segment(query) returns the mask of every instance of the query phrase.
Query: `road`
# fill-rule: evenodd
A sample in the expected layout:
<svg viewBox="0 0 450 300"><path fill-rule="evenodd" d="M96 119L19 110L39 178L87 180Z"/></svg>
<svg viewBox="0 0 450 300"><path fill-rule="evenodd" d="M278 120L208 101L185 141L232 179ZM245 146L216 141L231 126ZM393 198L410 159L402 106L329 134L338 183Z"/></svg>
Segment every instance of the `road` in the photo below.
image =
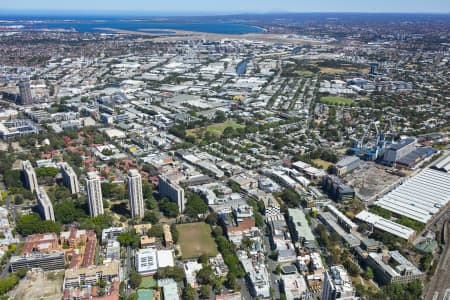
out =
<svg viewBox="0 0 450 300"><path fill-rule="evenodd" d="M124 274L123 280L126 284L126 291L127 299L128 299L131 293L131 289L127 286L129 286L129 283L128 283L132 267L132 260L131 262L132 254L132 250L130 246L129 245L126 249L126 255L124 264L124 268L123 272Z"/></svg>
<svg viewBox="0 0 450 300"><path fill-rule="evenodd" d="M443 251L440 257L435 273L430 282L424 289L424 300L442 300L446 298L445 296L449 288L450 290L450 273L448 272L450 269L450 223L448 220L443 228L442 236L445 242L443 246Z"/></svg>

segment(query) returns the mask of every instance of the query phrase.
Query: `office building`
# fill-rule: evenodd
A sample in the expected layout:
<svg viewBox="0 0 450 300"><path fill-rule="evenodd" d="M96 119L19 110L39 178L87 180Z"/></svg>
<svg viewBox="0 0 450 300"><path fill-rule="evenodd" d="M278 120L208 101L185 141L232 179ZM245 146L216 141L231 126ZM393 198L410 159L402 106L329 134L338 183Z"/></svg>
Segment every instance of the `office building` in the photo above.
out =
<svg viewBox="0 0 450 300"><path fill-rule="evenodd" d="M19 104L24 105L29 105L33 103L33 99L31 91L31 86L29 81L28 80L26 81L22 81L17 85L19 86L20 98Z"/></svg>
<svg viewBox="0 0 450 300"><path fill-rule="evenodd" d="M25 180L26 187L32 192L36 191L38 187L37 177L34 169L30 161L28 160L23 162L23 168Z"/></svg>
<svg viewBox="0 0 450 300"><path fill-rule="evenodd" d="M372 267L375 275L379 281L384 284L396 283L400 283L404 284L416 280L423 280L424 274L413 264L409 261L397 251L391 251L388 253L384 253L370 252L367 259L367 264Z"/></svg>
<svg viewBox="0 0 450 300"><path fill-rule="evenodd" d="M96 172L88 172L86 180L86 187L88 198L88 202L89 206L90 214L93 217L104 214L102 194L100 180Z"/></svg>
<svg viewBox="0 0 450 300"><path fill-rule="evenodd" d="M42 217L46 220L51 221L55 221L53 206L44 188L42 187L38 187L36 195L37 197L39 210L41 214Z"/></svg>
<svg viewBox="0 0 450 300"><path fill-rule="evenodd" d="M142 188L142 178L137 169L133 169L129 171L127 176L128 186L128 192L132 217L134 218L136 217L142 219L144 215L144 208Z"/></svg>
<svg viewBox="0 0 450 300"><path fill-rule="evenodd" d="M63 181L65 185L65 186L69 188L71 192L71 194L78 194L79 192L79 185L77 176L73 169L69 164L64 162L65 163L61 163L61 172L63 177Z"/></svg>
<svg viewBox="0 0 450 300"><path fill-rule="evenodd" d="M179 208L179 212L181 213L184 211L185 207L185 196L184 189L174 182L169 178L164 176L158 176L158 190L161 196L162 197L166 197L170 199L172 201L178 204Z"/></svg>
<svg viewBox="0 0 450 300"><path fill-rule="evenodd" d="M39 268L45 271L57 270L64 269L65 266L64 251L53 251L49 253L33 252L26 255L16 256L12 256L10 261L11 265L11 271L16 272L22 269L30 270L35 268Z"/></svg>
<svg viewBox="0 0 450 300"><path fill-rule="evenodd" d="M329 270L324 273L324 280L322 294L322 300L352 299L359 299L355 295L356 292L354 287L352 285L351 279L347 272L343 266L332 266Z"/></svg>
<svg viewBox="0 0 450 300"><path fill-rule="evenodd" d="M333 200L340 201L345 200L349 200L354 199L355 193L354 189L350 186L344 183L341 179L334 175L326 175L322 177L322 186L323 188Z"/></svg>

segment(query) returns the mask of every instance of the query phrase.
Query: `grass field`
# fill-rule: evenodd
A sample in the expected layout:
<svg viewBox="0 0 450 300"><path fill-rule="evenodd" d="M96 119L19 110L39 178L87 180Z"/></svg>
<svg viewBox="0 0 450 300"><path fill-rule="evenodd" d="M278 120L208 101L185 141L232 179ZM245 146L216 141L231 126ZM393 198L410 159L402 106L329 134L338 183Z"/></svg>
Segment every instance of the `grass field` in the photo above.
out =
<svg viewBox="0 0 450 300"><path fill-rule="evenodd" d="M246 126L242 125L230 120L229 120L223 123L213 124L207 127L206 130L207 131L221 136L226 127L231 127L235 129L238 128L242 128Z"/></svg>
<svg viewBox="0 0 450 300"><path fill-rule="evenodd" d="M314 159L313 162L321 167L325 170L327 170L330 165L334 165L332 163L319 159Z"/></svg>
<svg viewBox="0 0 450 300"><path fill-rule="evenodd" d="M235 129L238 128L243 128L246 126L236 123L237 122L231 120L227 120L226 122L214 124L210 125L205 128L198 128L186 130L186 134L189 136L199 137L200 134L205 131L212 133L219 136L223 134L223 132L227 127L231 127Z"/></svg>
<svg viewBox="0 0 450 300"><path fill-rule="evenodd" d="M313 75L314 73L310 71L306 70L301 70L303 71L295 71L294 73L299 76L306 76Z"/></svg>
<svg viewBox="0 0 450 300"><path fill-rule="evenodd" d="M322 97L320 101L321 103L331 105L349 105L353 104L353 100L347 98L339 97Z"/></svg>
<svg viewBox="0 0 450 300"><path fill-rule="evenodd" d="M196 223L182 224L176 225L179 235L178 245L180 245L183 259L197 258L203 254L207 254L209 256L215 256L218 252L216 244L211 235L211 228L208 224L199 222L200 223Z"/></svg>

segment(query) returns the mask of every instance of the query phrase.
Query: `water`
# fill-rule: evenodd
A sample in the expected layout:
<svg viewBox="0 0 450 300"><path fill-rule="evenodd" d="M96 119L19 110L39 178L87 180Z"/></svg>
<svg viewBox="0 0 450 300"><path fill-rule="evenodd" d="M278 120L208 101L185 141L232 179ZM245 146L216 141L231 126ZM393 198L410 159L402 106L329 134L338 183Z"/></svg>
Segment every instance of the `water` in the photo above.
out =
<svg viewBox="0 0 450 300"><path fill-rule="evenodd" d="M22 30L56 30L60 29L81 32L106 32L97 28L111 28L123 30L158 33L170 33L170 30L177 30L223 34L235 34L260 33L264 31L262 28L239 23L227 22L171 22L154 22L146 20L137 20L99 19L90 18L70 19L62 20L64 19L24 17L17 18L11 17L0 17L0 26L15 26L19 25L23 26Z"/></svg>
<svg viewBox="0 0 450 300"><path fill-rule="evenodd" d="M240 75L245 74L247 69L247 64L249 63L250 59L246 59L244 60L240 63L238 65L236 71L237 74Z"/></svg>

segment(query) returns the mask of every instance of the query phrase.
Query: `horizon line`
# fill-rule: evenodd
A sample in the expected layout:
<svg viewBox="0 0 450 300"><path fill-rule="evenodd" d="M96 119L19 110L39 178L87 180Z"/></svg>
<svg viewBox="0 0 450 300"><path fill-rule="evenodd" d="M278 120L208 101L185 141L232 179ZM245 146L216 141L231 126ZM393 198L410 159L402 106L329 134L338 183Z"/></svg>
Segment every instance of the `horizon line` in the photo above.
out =
<svg viewBox="0 0 450 300"><path fill-rule="evenodd" d="M55 14L59 13L77 15L82 15L109 14L117 16L128 15L147 17L204 17L225 16L254 15L275 15L282 14L286 15L305 14L403 14L410 15L419 14L442 15L449 15L450 12L432 11L350 11L289 11L291 12L283 11L257 12L243 11L147 11L125 10L60 10L26 9L4 9L0 12L0 16L5 16L12 13L19 14L40 14L41 16L44 14Z"/></svg>

